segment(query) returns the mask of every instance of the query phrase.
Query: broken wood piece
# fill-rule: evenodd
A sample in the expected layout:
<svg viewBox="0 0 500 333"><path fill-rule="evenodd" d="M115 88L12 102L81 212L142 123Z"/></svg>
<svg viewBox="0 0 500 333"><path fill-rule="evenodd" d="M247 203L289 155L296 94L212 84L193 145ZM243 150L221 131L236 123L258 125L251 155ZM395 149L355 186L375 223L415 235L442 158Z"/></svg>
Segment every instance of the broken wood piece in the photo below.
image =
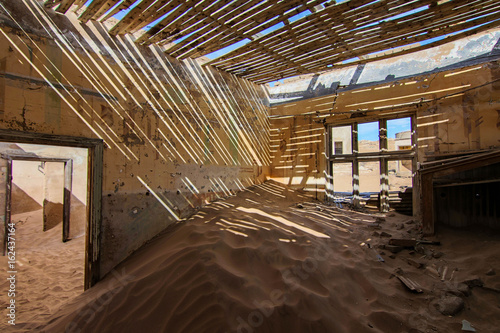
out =
<svg viewBox="0 0 500 333"><path fill-rule="evenodd" d="M440 276L439 272L433 267L428 266L427 268L426 266L426 270L436 277L438 277L439 278Z"/></svg>
<svg viewBox="0 0 500 333"><path fill-rule="evenodd" d="M445 267L442 274L441 281L444 281L445 280L448 269L448 268L446 265Z"/></svg>
<svg viewBox="0 0 500 333"><path fill-rule="evenodd" d="M390 239L389 244L391 245L400 246L404 247L409 248L416 246L417 244L436 245L440 245L439 241L420 240L410 239L400 239L392 238L394 239Z"/></svg>
<svg viewBox="0 0 500 333"><path fill-rule="evenodd" d="M416 242L420 243L418 244L434 245L441 245L440 242L441 241L434 241L424 240L420 240Z"/></svg>
<svg viewBox="0 0 500 333"><path fill-rule="evenodd" d="M415 267L415 268L419 269L423 267L424 265L421 263L409 258L406 259L408 264Z"/></svg>
<svg viewBox="0 0 500 333"><path fill-rule="evenodd" d="M405 248L401 246L390 245L386 245L384 248L388 250L393 253L398 253L400 252Z"/></svg>
<svg viewBox="0 0 500 333"><path fill-rule="evenodd" d="M398 274L396 274L396 276L410 291L418 293L422 293L423 291L421 286L416 282L412 280L411 279Z"/></svg>
<svg viewBox="0 0 500 333"><path fill-rule="evenodd" d="M456 268L452 271L451 276L449 280L450 282L452 280L454 275L455 271L457 271L457 268Z"/></svg>
<svg viewBox="0 0 500 333"><path fill-rule="evenodd" d="M394 239L390 239L389 244L394 246L398 246L407 248L411 248L415 246L417 243L417 241L413 239L396 239L392 238Z"/></svg>

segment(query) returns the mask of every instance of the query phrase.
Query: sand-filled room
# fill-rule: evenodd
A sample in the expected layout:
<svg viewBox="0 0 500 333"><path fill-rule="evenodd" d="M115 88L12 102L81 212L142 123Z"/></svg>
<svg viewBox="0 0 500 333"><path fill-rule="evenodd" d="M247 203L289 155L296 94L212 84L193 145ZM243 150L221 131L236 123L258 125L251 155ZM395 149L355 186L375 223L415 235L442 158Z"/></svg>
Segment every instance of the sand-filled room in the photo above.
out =
<svg viewBox="0 0 500 333"><path fill-rule="evenodd" d="M491 0L0 0L0 235L2 250L0 257L0 332L314 333L409 333L500 332L500 1Z"/></svg>

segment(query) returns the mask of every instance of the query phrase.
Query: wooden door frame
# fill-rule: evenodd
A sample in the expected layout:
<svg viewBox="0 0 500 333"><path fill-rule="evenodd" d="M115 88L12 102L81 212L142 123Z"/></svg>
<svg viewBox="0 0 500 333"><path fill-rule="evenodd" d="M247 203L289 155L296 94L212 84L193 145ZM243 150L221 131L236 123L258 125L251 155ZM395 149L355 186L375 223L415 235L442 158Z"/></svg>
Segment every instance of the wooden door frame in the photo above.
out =
<svg viewBox="0 0 500 333"><path fill-rule="evenodd" d="M88 149L88 180L87 195L88 199L87 206L87 224L85 236L86 238L84 278L84 289L86 290L96 284L100 278L100 259L101 247L100 243L102 219L102 187L103 165L103 140L89 138L46 134L14 131L0 129L0 142L5 142L46 145L71 147ZM72 163L67 163L68 168L72 167Z"/></svg>

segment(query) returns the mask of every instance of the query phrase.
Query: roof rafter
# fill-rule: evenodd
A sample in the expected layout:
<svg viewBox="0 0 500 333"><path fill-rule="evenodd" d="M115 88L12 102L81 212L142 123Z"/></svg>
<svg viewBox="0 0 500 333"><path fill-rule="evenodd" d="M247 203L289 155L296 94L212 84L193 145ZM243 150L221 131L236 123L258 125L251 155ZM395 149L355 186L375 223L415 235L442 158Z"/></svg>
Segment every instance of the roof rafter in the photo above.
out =
<svg viewBox="0 0 500 333"><path fill-rule="evenodd" d="M81 21L96 20L106 21L123 10L128 11L110 30L111 35L134 33L152 24L135 42L142 45L158 44L163 45L170 43L166 50L169 55L180 59L200 57L248 39L247 44L205 64L210 65L258 83L264 83L291 76L322 71L337 67L349 66L401 55L432 47L492 28L500 26L500 3L496 0L350 0L337 3L332 0L117 0L92 0L79 16ZM87 0L46 0L44 5L62 13L72 8L81 8Z"/></svg>

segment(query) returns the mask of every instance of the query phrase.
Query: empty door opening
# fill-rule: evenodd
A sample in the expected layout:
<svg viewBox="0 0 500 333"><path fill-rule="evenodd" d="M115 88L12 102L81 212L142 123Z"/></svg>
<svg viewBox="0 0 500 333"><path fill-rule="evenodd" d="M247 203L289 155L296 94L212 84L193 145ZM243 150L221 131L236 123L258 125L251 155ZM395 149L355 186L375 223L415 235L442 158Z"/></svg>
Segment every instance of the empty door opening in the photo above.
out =
<svg viewBox="0 0 500 333"><path fill-rule="evenodd" d="M23 322L29 318L54 310L65 302L82 293L85 287L85 268L86 248L85 239L88 216L87 212L88 190L88 149L56 146L15 143L0 143L1 158L7 166L4 171L5 213L5 223L16 231L7 233L12 237L5 247L7 253L15 252L16 285L18 306L23 310L19 320Z"/></svg>
<svg viewBox="0 0 500 333"><path fill-rule="evenodd" d="M47 166L46 162L58 162L64 164L64 202L73 202L73 206L62 204L68 209L63 212L63 220L62 231L59 227L49 228L46 232L53 231L59 235L58 242L68 244L75 240L84 243L83 254L84 260L79 264L83 269L83 289L89 288L100 280L100 234L102 217L101 213L102 199L103 141L100 139L32 133L6 130L0 130L0 140L4 146L30 144L41 147L54 146L60 149L66 149L79 148L86 152L87 156L82 158L61 155L57 157L51 156L43 156L40 150L33 152L21 153L21 158L13 151L8 152L4 151L5 157L0 159L0 167L4 176L0 178L3 198L0 198L0 217L4 225L0 230L0 237L3 241L3 252L5 250L7 231L7 226L11 213L11 207L5 203L10 199L11 189L6 190L8 175L11 175L13 161L22 160L29 160L38 162L37 170ZM84 177L74 177L75 181L70 178L74 176L73 169L77 171L79 165L84 165L86 178L83 190L86 194L79 194L78 184ZM74 218L69 224L64 224L64 217L71 216L84 216L83 222L77 223Z"/></svg>

